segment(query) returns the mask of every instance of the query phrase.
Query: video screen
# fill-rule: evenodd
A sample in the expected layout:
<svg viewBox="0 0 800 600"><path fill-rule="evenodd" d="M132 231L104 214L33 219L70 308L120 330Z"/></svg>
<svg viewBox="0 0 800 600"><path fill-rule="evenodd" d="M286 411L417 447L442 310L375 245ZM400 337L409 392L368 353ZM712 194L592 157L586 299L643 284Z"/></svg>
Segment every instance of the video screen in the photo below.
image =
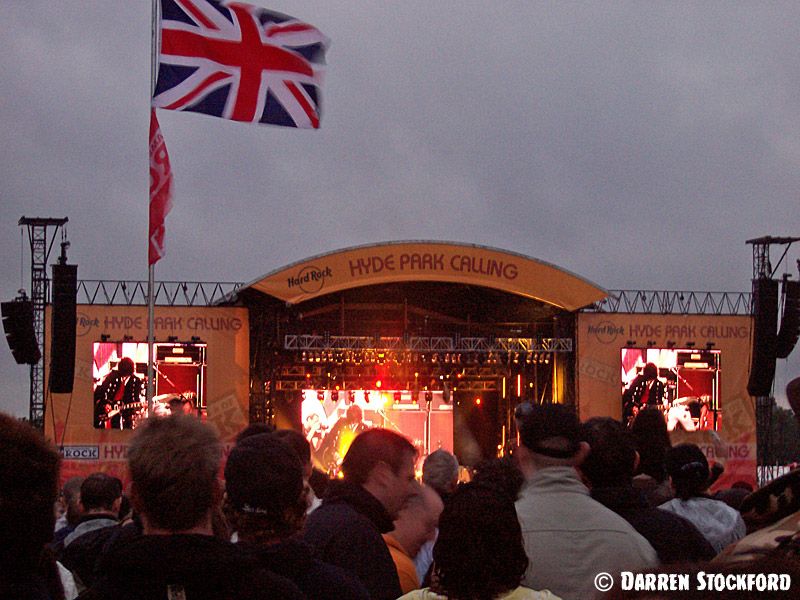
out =
<svg viewBox="0 0 800 600"><path fill-rule="evenodd" d="M711 349L623 348L621 352L621 384L623 421L630 425L640 410L652 407L662 411L669 431L681 430L690 431L720 430L723 409L720 405L720 394L721 356L720 351Z"/></svg>
<svg viewBox="0 0 800 600"><path fill-rule="evenodd" d="M448 450L452 450L452 410L448 412L443 408L453 408L444 402L441 390L432 392L403 390L337 390L307 389L302 391L301 418L304 434L311 445L312 461L316 467L333 476L337 476L342 461L351 443L359 433L375 427L389 428L407 437L417 448L419 456L423 457L425 431L425 407L437 418L446 413L450 422L449 439L444 442ZM433 425L439 428L432 432L430 443L438 443L440 428L438 419Z"/></svg>
<svg viewBox="0 0 800 600"><path fill-rule="evenodd" d="M148 344L144 342L95 342L93 346L93 426L100 429L135 429L148 415L146 399L148 355ZM153 415L168 415L178 411L205 419L207 412L205 400L206 378L206 343L157 343L153 345L154 372Z"/></svg>

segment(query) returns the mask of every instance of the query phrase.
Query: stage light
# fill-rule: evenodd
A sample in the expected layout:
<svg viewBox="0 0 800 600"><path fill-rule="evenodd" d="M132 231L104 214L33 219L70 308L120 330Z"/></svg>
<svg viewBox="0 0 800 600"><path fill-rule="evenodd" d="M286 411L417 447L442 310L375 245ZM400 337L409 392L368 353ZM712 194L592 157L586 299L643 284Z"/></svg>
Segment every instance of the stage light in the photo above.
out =
<svg viewBox="0 0 800 600"><path fill-rule="evenodd" d="M338 402L339 393L338 390L335 390L331 392L331 400L334 402Z"/></svg>
<svg viewBox="0 0 800 600"><path fill-rule="evenodd" d="M715 343L710 341L706 343L706 348L707 350L711 350L715 347Z"/></svg>
<svg viewBox="0 0 800 600"><path fill-rule="evenodd" d="M379 379L375 381L375 386L378 390L379 389L382 387L382 381Z"/></svg>
<svg viewBox="0 0 800 600"><path fill-rule="evenodd" d="M476 397L474 401L475 405L480 406L482 402L481 398L480 397Z"/></svg>
<svg viewBox="0 0 800 600"><path fill-rule="evenodd" d="M108 342L110 338L110 336L111 335L103 333L105 334L101 334L101 342Z"/></svg>
<svg viewBox="0 0 800 600"><path fill-rule="evenodd" d="M672 349L675 348L676 344L677 343L673 340L668 340L667 343L667 347L668 349Z"/></svg>
<svg viewBox="0 0 800 600"><path fill-rule="evenodd" d="M168 336L167 341L171 343L174 343L178 341L178 337L176 336Z"/></svg>
<svg viewBox="0 0 800 600"><path fill-rule="evenodd" d="M317 394L317 398L320 402L324 401L324 391L318 391Z"/></svg>
<svg viewBox="0 0 800 600"><path fill-rule="evenodd" d="M685 345L688 348L694 348L696 344L694 341L689 341L691 342L686 342Z"/></svg>
<svg viewBox="0 0 800 600"><path fill-rule="evenodd" d="M636 346L636 341L634 340L627 340L626 345L628 347L632 347Z"/></svg>
<svg viewBox="0 0 800 600"><path fill-rule="evenodd" d="M129 335L124 335L123 338L123 342L132 342L133 340L133 336Z"/></svg>
<svg viewBox="0 0 800 600"><path fill-rule="evenodd" d="M197 336L192 336L191 338L191 342L196 343L197 343L201 342L201 338Z"/></svg>
<svg viewBox="0 0 800 600"><path fill-rule="evenodd" d="M651 348L656 346L656 342L653 340L648 340L647 343L647 347L650 348Z"/></svg>

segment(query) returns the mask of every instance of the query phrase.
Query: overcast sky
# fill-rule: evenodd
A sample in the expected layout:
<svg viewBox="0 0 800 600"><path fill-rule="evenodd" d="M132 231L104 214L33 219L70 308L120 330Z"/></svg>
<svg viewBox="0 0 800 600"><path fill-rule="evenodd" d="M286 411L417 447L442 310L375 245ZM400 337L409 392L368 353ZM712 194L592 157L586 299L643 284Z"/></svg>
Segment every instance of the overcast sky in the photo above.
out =
<svg viewBox="0 0 800 600"><path fill-rule="evenodd" d="M483 1L325 2L272 0L268 7L311 22L331 38L323 100L322 127L316 131L249 125L187 113L158 112L175 175L175 205L167 221L167 256L157 265L157 280L248 281L290 262L348 246L394 240L425 239L477 243L525 254L560 266L609 289L749 291L752 267L751 237L800 235L800 5L796 2L487 2ZM69 257L83 279L146 279L150 57L150 0L80 1L7 0L0 23L0 124L4 137L0 150L0 299L11 300L21 286L29 289L30 252L17 224L21 216L68 217ZM15 365L6 344L0 351L0 410L28 414L28 367ZM799 350L777 366L779 383L800 374ZM794 245L783 268L796 276L800 244Z"/></svg>

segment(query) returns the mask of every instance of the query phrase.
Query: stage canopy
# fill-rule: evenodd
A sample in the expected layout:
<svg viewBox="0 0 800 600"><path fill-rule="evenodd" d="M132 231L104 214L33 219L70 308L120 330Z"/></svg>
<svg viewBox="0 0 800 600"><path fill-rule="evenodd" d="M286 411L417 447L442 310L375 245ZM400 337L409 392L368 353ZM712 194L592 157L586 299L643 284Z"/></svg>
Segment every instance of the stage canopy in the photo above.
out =
<svg viewBox="0 0 800 600"><path fill-rule="evenodd" d="M353 247L315 256L268 273L238 291L256 290L293 306L318 297L356 288L413 282L456 284L486 288L487 299L497 296L492 290L531 299L561 310L572 312L601 300L607 296L607 292L590 281L548 263L523 255L484 246L432 241L405 241Z"/></svg>

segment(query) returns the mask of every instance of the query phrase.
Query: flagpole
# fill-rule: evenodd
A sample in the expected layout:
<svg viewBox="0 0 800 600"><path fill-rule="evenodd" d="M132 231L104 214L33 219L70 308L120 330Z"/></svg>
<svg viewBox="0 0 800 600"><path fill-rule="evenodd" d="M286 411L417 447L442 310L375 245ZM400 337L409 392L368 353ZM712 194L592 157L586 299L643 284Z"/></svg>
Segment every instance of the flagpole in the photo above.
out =
<svg viewBox="0 0 800 600"><path fill-rule="evenodd" d="M153 361L154 347L154 304L155 300L154 285L154 273L155 263L149 264L149 250L150 242L148 233L148 331L147 335L148 355L147 380L146 391L147 415L151 417L153 408L154 376L154 365ZM151 5L151 78L150 99L154 91L157 73L158 47L158 0L152 0ZM151 105L150 110L153 110Z"/></svg>

